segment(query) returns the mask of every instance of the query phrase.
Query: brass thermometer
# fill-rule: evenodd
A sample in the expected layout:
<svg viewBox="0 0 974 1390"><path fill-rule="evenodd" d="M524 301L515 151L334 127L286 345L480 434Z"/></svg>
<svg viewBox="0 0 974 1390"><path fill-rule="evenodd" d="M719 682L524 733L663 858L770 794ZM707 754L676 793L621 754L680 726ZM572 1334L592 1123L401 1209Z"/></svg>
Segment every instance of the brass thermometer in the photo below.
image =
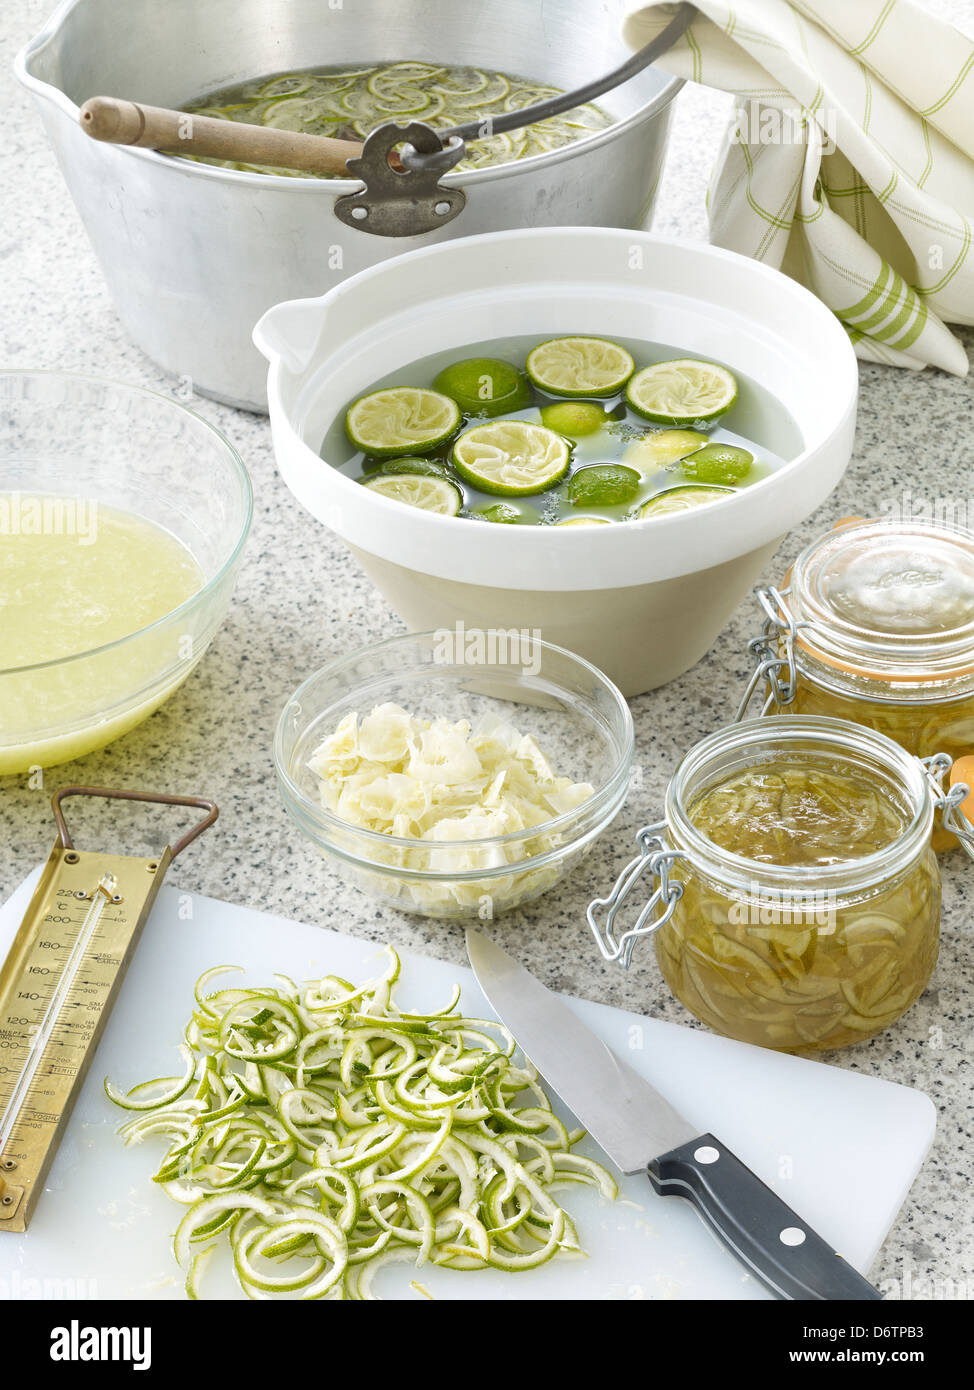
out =
<svg viewBox="0 0 974 1390"><path fill-rule="evenodd" d="M136 944L171 861L218 818L217 806L206 799L71 786L60 789L51 800L58 835L0 974L0 1231L25 1232ZM149 859L76 850L65 823L62 802L70 795L198 808L206 812L205 818L159 855Z"/></svg>

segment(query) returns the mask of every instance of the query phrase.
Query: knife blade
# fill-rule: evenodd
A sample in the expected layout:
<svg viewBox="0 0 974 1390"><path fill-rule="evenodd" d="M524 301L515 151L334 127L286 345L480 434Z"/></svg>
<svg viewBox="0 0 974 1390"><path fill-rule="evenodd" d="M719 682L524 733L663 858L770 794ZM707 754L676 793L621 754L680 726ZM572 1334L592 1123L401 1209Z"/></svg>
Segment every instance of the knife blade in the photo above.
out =
<svg viewBox="0 0 974 1390"><path fill-rule="evenodd" d="M501 948L478 931L467 928L467 953L479 984L498 1017L510 1031L525 1054L623 1174L645 1171L658 1195L689 1199L731 1252L779 1298L799 1301L878 1300L882 1295L819 1236L714 1135L700 1132L658 1091L620 1059L571 1012L570 1008Z"/></svg>

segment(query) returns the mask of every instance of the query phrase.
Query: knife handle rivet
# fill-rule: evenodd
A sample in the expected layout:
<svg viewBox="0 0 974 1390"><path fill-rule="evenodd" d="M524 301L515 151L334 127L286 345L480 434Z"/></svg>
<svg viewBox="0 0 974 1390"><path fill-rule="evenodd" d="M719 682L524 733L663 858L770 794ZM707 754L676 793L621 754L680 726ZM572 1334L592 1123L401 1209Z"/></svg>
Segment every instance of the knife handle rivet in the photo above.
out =
<svg viewBox="0 0 974 1390"><path fill-rule="evenodd" d="M801 1229L794 1227L789 1227L782 1230L779 1235L779 1239L785 1246L794 1247L801 1245L806 1240L806 1233Z"/></svg>
<svg viewBox="0 0 974 1390"><path fill-rule="evenodd" d="M694 1151L694 1158L698 1163L707 1164L711 1164L719 1160L720 1155L718 1150L711 1146L702 1146Z"/></svg>

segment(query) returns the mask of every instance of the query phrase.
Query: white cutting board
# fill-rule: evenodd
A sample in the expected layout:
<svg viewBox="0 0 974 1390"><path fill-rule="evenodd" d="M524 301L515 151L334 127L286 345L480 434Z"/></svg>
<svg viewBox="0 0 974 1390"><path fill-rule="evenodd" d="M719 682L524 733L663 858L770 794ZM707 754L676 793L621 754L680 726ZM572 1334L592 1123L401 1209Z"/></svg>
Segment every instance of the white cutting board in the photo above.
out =
<svg viewBox="0 0 974 1390"><path fill-rule="evenodd" d="M169 1240L182 1211L149 1180L162 1154L162 1141L126 1149L114 1133L123 1116L103 1095L105 1074L124 1088L149 1077L181 1070L175 1049L189 1015L194 981L203 970L225 962L244 966L252 983L269 983L275 970L301 979L334 972L355 981L381 972L385 959L378 945L165 887L160 892L27 1235L0 1234L0 1297L180 1298L182 1291ZM595 1003L573 1000L570 1005L593 1030L659 1087L704 1131L714 1132L856 1267L867 1273L932 1142L936 1114L929 1098L917 1091L857 1073L775 1053ZM771 1296L726 1252L685 1202L658 1198L638 1175L623 1182L615 1205L584 1189L561 1198L575 1217L588 1260L554 1261L540 1270L511 1276L493 1270L468 1273L397 1265L383 1272L375 1286L383 1297L421 1298L411 1279L440 1299L763 1299ZM407 953L398 1000L406 1009L433 1009L446 1002L456 980L463 986L464 1013L491 1015L469 969ZM39 868L0 910L0 953L6 952L29 899ZM203 1294L240 1297L225 1264L212 1262ZM517 934L505 941L502 922L492 930L517 955Z"/></svg>

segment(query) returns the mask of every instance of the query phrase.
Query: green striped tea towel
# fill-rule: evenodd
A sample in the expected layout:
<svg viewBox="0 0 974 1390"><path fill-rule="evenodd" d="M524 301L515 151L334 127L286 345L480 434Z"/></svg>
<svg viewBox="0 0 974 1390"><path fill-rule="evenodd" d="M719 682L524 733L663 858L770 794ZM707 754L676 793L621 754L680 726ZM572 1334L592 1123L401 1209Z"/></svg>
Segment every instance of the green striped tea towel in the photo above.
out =
<svg viewBox="0 0 974 1390"><path fill-rule="evenodd" d="M963 376L969 368L964 348L945 324L974 324L974 42L909 0L698 0L699 16L660 65L679 76L736 94L735 115L711 177L708 206L712 242L779 267L820 296L843 322L862 359L915 368L932 365ZM675 6L641 0L625 21L624 36L631 48L641 47L665 26Z"/></svg>

